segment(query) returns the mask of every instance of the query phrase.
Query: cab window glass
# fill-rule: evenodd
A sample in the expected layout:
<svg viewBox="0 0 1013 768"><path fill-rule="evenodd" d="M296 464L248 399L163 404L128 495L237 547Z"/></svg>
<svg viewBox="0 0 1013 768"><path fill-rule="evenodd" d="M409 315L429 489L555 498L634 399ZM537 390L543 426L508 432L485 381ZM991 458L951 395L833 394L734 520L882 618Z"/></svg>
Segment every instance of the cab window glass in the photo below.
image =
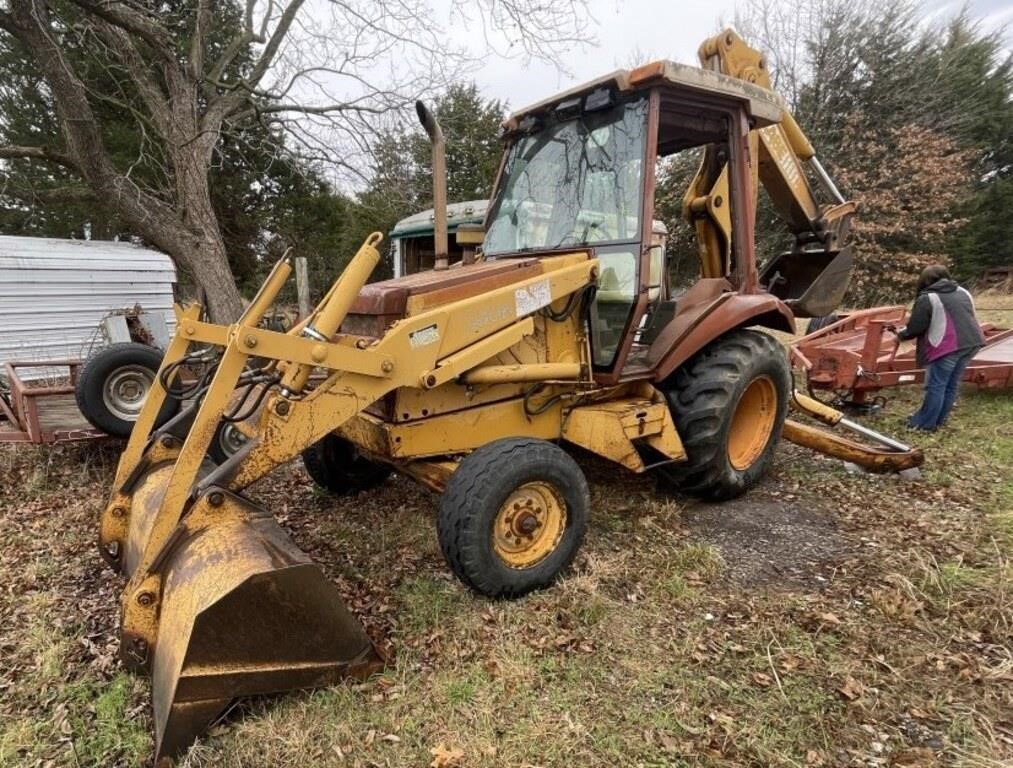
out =
<svg viewBox="0 0 1013 768"><path fill-rule="evenodd" d="M599 250L596 255L599 262L599 274L595 298L591 306L590 318L593 358L594 365L606 367L612 364L623 337L624 332L637 296L637 268L638 256L635 250L627 248L614 250Z"/></svg>
<svg viewBox="0 0 1013 768"><path fill-rule="evenodd" d="M641 198L647 131L647 100L643 98L560 122L550 122L538 132L517 139L509 149L499 190L491 211L483 249L489 255L605 243L630 242L640 237Z"/></svg>

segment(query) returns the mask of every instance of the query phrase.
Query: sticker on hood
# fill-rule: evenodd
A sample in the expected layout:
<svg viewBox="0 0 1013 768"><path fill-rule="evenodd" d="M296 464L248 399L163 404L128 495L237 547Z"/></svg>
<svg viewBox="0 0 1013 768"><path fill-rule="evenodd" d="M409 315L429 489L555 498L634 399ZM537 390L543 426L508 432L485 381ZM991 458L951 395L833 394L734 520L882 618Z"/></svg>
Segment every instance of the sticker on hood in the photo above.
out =
<svg viewBox="0 0 1013 768"><path fill-rule="evenodd" d="M409 340L411 348L418 348L438 342L440 338L437 325L433 324L422 328L409 334Z"/></svg>
<svg viewBox="0 0 1013 768"><path fill-rule="evenodd" d="M520 317L530 314L550 304L552 299L549 279L547 278L523 288L515 289L516 316Z"/></svg>

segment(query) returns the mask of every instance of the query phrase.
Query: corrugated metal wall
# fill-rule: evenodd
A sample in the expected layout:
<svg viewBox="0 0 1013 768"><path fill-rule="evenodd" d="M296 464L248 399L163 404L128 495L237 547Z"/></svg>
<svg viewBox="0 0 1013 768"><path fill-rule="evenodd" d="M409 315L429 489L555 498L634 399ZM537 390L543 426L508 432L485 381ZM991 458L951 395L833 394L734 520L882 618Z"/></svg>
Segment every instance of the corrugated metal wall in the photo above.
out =
<svg viewBox="0 0 1013 768"><path fill-rule="evenodd" d="M172 302L175 271L168 255L128 243L101 241L81 241L26 237L0 236L0 368L6 360L37 360L86 357L90 349L104 344L100 323L110 312L140 304L145 311L162 313L171 329L173 324Z"/></svg>

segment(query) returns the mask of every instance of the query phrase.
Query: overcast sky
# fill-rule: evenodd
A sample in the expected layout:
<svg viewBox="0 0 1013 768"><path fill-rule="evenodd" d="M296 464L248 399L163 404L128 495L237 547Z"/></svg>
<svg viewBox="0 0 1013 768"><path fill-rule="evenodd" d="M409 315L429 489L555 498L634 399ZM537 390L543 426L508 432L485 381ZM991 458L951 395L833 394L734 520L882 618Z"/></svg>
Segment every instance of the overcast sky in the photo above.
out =
<svg viewBox="0 0 1013 768"><path fill-rule="evenodd" d="M574 50L562 57L573 73L561 74L551 65L535 61L524 67L517 62L494 58L474 73L474 78L487 97L505 99L513 110L523 107L568 86L588 80L617 68L631 66L634 61L664 58L696 64L696 49L705 38L714 34L734 17L736 0L709 0L703 3L672 0L587 0L590 10L597 23L594 28L598 42L593 48L582 51ZM1013 49L1013 0L971 0L969 4L972 15L981 19L984 28L989 30L1005 26L1007 47ZM959 13L961 0L930 0L923 5L933 9L932 14L941 20Z"/></svg>

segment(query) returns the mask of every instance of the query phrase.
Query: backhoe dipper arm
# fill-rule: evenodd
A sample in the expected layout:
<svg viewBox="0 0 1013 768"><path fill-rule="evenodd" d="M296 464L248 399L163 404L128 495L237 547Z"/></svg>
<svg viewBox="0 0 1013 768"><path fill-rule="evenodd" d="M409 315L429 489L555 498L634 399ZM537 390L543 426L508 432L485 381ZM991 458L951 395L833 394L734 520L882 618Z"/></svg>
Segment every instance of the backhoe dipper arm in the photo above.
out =
<svg viewBox="0 0 1013 768"><path fill-rule="evenodd" d="M782 101L782 118L779 123L752 131L750 135L750 155L758 161L751 163L755 207L759 181L766 188L774 205L796 238L796 251L818 244L822 251L840 250L844 247L855 203L846 201L815 155L815 150ZM684 215L696 228L704 277L725 277L731 270L731 230L726 207L723 218L713 215L722 209L710 202L721 197L728 199L727 151L719 145L709 145L706 150L701 166L686 192L683 207ZM733 31L727 30L701 44L698 54L703 67L771 90L770 76L762 54L748 45ZM806 165L811 170L825 196L833 202L821 205L806 176Z"/></svg>

